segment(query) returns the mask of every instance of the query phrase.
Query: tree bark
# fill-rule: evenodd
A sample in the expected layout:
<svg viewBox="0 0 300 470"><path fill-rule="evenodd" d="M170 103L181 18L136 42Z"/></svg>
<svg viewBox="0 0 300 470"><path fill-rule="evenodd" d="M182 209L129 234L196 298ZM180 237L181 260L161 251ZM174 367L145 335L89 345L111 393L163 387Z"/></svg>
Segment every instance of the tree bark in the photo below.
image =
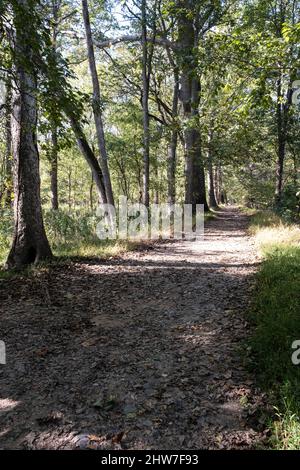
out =
<svg viewBox="0 0 300 470"><path fill-rule="evenodd" d="M168 147L168 168L167 172L168 176L168 201L170 204L174 204L176 199L176 160L178 140L177 120L178 114L179 88L179 75L177 70L174 70L174 87L173 92L172 115L172 127L170 141Z"/></svg>
<svg viewBox="0 0 300 470"><path fill-rule="evenodd" d="M86 139L83 131L80 125L74 116L74 114L69 112L65 110L66 114L67 114L70 121L71 126L76 138L78 146L81 152L88 164L92 172L99 196L100 201L104 204L108 203L105 189L104 184L103 174L97 159L94 153L88 143Z"/></svg>
<svg viewBox="0 0 300 470"><path fill-rule="evenodd" d="M37 87L36 74L32 65L32 49L30 43L30 28L23 28L23 23L20 18L25 10L28 15L29 7L27 0L19 0L14 13L15 35L14 41L15 51L15 60L12 105L13 110L12 119L12 144L14 164L14 232L12 246L7 261L7 268L20 268L26 265L51 258L52 254L45 231L43 222L40 193L39 157L36 138L37 118L37 101L36 97Z"/></svg>
<svg viewBox="0 0 300 470"><path fill-rule="evenodd" d="M277 84L277 144L278 146L277 151L276 174L275 204L278 207L280 204L282 199L283 181L284 162L285 158L286 140L286 135L284 123L284 116L283 114L284 110L282 100L282 88L281 77Z"/></svg>
<svg viewBox="0 0 300 470"><path fill-rule="evenodd" d="M51 185L51 204L52 210L59 210L58 193L58 148L57 129L55 125L52 127L51 138L52 143L51 154L51 163L50 161L51 167L50 173Z"/></svg>
<svg viewBox="0 0 300 470"><path fill-rule="evenodd" d="M149 83L150 77L149 70L149 59L147 39L147 25L146 0L142 0L141 8L142 20L142 49L143 53L142 62L142 96L143 118L143 160L144 164L143 183L143 202L146 207L149 207L149 202L150 166L150 129L149 106Z"/></svg>
<svg viewBox="0 0 300 470"><path fill-rule="evenodd" d="M219 164L215 167L214 174L214 183L215 193L217 205L219 205L221 201L220 194L220 188L219 171Z"/></svg>
<svg viewBox="0 0 300 470"><path fill-rule="evenodd" d="M179 9L178 18L178 40L180 53L179 61L181 65L181 87L180 98L182 102L184 115L185 125L184 137L185 141L185 204L204 204L205 210L208 210L205 187L205 176L201 148L201 138L199 126L199 114L200 94L201 86L197 70L197 61L194 50L198 42L197 33L193 21L192 8L192 4L190 0L178 0Z"/></svg>
<svg viewBox="0 0 300 470"><path fill-rule="evenodd" d="M13 186L12 163L12 148L11 129L11 125L12 101L11 103L12 98L11 91L12 93L11 86L11 81L9 78L6 89L6 100L5 123L5 139L6 143L5 160L5 205L9 207L12 205L12 190Z"/></svg>
<svg viewBox="0 0 300 470"><path fill-rule="evenodd" d="M90 198L90 204L89 204L91 212L93 212L94 208L93 194L94 188L94 179L92 174L92 179L91 181L89 194Z"/></svg>
<svg viewBox="0 0 300 470"><path fill-rule="evenodd" d="M52 146L51 150L50 169L50 176L51 202L52 210L58 210L59 206L58 197L58 135L58 131L57 126L55 122L55 116L53 116L50 118L52 122L51 129L51 142ZM57 48L58 26L58 22L59 10L61 6L61 1L52 1L52 17L53 21L52 38L52 45L54 53L54 57L56 58Z"/></svg>
<svg viewBox="0 0 300 470"><path fill-rule="evenodd" d="M104 187L105 187L106 197L108 203L114 206L114 200L112 187L110 174L108 164L108 158L105 139L103 122L101 108L101 98L100 87L96 65L93 42L90 21L88 6L87 0L82 0L82 6L83 16L86 34L87 45L89 64L93 87L93 110L96 130L100 157L100 165L102 170Z"/></svg>
<svg viewBox="0 0 300 470"><path fill-rule="evenodd" d="M209 187L209 204L210 208L217 208L218 205L217 202L215 190L214 181L213 167L211 162L208 163L208 167Z"/></svg>
<svg viewBox="0 0 300 470"><path fill-rule="evenodd" d="M212 146L213 130L211 130L209 134L208 151L208 169L209 189L209 204L210 208L216 208L218 204L217 203L215 189L214 181L213 164Z"/></svg>

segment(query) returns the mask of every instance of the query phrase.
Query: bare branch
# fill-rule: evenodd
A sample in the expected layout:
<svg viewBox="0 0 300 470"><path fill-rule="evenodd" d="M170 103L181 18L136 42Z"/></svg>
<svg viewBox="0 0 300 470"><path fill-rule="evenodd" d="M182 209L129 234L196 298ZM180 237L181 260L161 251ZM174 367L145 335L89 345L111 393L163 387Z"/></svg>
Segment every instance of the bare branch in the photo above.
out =
<svg viewBox="0 0 300 470"><path fill-rule="evenodd" d="M134 35L129 35L121 36L118 38L112 38L100 41L101 40L94 39L94 43L97 48L102 49L109 48L115 45L117 45L123 43L128 43L141 42L141 34L138 34ZM150 36L146 39L150 42L154 40L155 44L163 46L163 47L176 48L176 46L174 43L167 39L162 37L156 37L154 38Z"/></svg>

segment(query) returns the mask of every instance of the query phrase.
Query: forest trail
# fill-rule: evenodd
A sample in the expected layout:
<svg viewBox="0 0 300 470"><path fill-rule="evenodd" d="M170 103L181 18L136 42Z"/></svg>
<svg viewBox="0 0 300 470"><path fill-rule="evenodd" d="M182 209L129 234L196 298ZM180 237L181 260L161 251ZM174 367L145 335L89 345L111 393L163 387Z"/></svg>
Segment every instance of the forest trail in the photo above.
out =
<svg viewBox="0 0 300 470"><path fill-rule="evenodd" d="M252 448L261 442L263 434L255 421L262 399L243 364L244 350L239 350L247 333L245 316L253 287L253 277L259 261L253 242L246 232L247 217L234 208L226 208L206 224L205 239L195 242L178 242L155 244L145 251L130 252L120 258L103 261L80 262L46 268L30 280L26 278L0 282L1 328L0 338L5 341L7 348L7 365L0 368L0 448L59 449L79 448L144 449Z"/></svg>

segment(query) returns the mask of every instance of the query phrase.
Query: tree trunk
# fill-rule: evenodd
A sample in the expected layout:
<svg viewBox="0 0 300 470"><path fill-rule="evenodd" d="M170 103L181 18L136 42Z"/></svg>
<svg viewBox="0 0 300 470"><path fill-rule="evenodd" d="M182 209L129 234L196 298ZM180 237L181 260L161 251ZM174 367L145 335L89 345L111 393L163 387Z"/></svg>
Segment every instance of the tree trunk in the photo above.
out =
<svg viewBox="0 0 300 470"><path fill-rule="evenodd" d="M5 205L9 207L12 205L12 190L13 186L12 163L12 150L11 127L11 117L12 111L11 106L12 108L11 98L12 100L11 91L11 82L9 78L7 85L6 92L6 101L5 124L5 138L6 142L5 163Z"/></svg>
<svg viewBox="0 0 300 470"><path fill-rule="evenodd" d="M276 188L275 195L276 205L279 206L281 202L282 198L283 182L284 162L285 158L285 141L282 135L278 135L278 153L276 165Z"/></svg>
<svg viewBox="0 0 300 470"><path fill-rule="evenodd" d="M219 169L218 164L213 171L214 181L215 194L217 205L219 205L220 201L220 194L219 177Z"/></svg>
<svg viewBox="0 0 300 470"><path fill-rule="evenodd" d="M142 64L142 81L143 91L142 96L143 118L143 160L144 164L143 183L143 202L146 207L149 207L149 194L150 172L150 129L149 106L149 81L150 79L148 63L149 59L147 39L147 29L146 6L146 0L142 0L141 8L142 18L142 49L143 53Z"/></svg>
<svg viewBox="0 0 300 470"><path fill-rule="evenodd" d="M168 147L168 171L167 169L168 177L168 201L170 204L174 204L176 199L176 159L178 140L177 120L178 114L179 87L179 75L177 70L174 70L174 88L173 92L172 115L173 120L172 125L171 136L170 141Z"/></svg>
<svg viewBox="0 0 300 470"><path fill-rule="evenodd" d="M72 206L72 171L73 170L69 169L68 174L68 202L69 212L71 212Z"/></svg>
<svg viewBox="0 0 300 470"><path fill-rule="evenodd" d="M51 204L52 210L58 210L59 206L58 199L58 148L57 129L55 124L52 129L51 136L52 145L51 152L51 163L50 161L51 167L50 173L51 185Z"/></svg>
<svg viewBox="0 0 300 470"><path fill-rule="evenodd" d="M284 124L283 108L282 97L282 88L281 77L277 84L277 147L276 178L275 200L275 204L277 207L280 205L282 198L283 181L283 177L285 154L286 142Z"/></svg>
<svg viewBox="0 0 300 470"><path fill-rule="evenodd" d="M155 183L154 198L154 204L159 204L159 179L158 164L157 157L156 155L156 160L154 170Z"/></svg>
<svg viewBox="0 0 300 470"><path fill-rule="evenodd" d="M208 171L209 183L209 204L210 208L215 208L218 206L216 196L214 184L214 182L213 167L211 162L210 161L208 165L209 167Z"/></svg>
<svg viewBox="0 0 300 470"><path fill-rule="evenodd" d="M30 44L30 28L23 28L20 18L23 14L23 9L28 9L27 0L19 0L15 12L14 22L16 31L14 40L15 52L15 61L12 106L13 110L12 121L12 144L14 164L14 232L12 246L7 261L8 268L20 268L28 264L51 258L52 254L46 235L43 222L40 193L39 157L36 138L37 118L37 102L36 98L37 86L36 76L33 70L26 70L25 59L28 64L32 64L32 50Z"/></svg>
<svg viewBox="0 0 300 470"><path fill-rule="evenodd" d="M108 158L105 139L101 108L101 99L100 86L97 71L90 22L88 6L87 0L82 0L82 6L83 16L86 34L87 46L90 70L93 84L93 110L96 130L100 157L100 165L102 170L104 186L105 188L107 202L112 205L114 205L114 199L108 163Z"/></svg>
<svg viewBox="0 0 300 470"><path fill-rule="evenodd" d="M93 194L94 190L94 179L92 174L92 179L91 181L89 194L90 198L90 204L89 204L91 212L93 212L94 208Z"/></svg>
<svg viewBox="0 0 300 470"><path fill-rule="evenodd" d="M97 159L89 145L86 139L82 129L80 125L72 113L68 112L68 110L65 110L66 114L67 114L70 121L71 126L76 138L78 146L89 166L92 172L99 196L99 200L104 204L108 202L104 185L103 173L100 167Z"/></svg>
<svg viewBox="0 0 300 470"><path fill-rule="evenodd" d="M209 137L208 148L208 169L209 189L209 204L210 208L216 208L218 204L217 205L216 197L214 181L213 165L212 144L213 131L210 131Z"/></svg>
<svg viewBox="0 0 300 470"><path fill-rule="evenodd" d="M220 204L226 204L227 202L227 198L225 190L223 186L223 174L221 165L219 163L216 170L216 193L217 203Z"/></svg>
<svg viewBox="0 0 300 470"><path fill-rule="evenodd" d="M284 99L282 88L282 77L279 78L277 84L277 152L276 175L275 204L278 209L282 200L283 184L284 167L286 152L287 139L289 120L289 113L292 102L293 90L292 85L293 81L296 77L295 72L293 72L290 77L290 81L284 103Z"/></svg>
<svg viewBox="0 0 300 470"><path fill-rule="evenodd" d="M192 8L190 1L179 1L178 30L178 39L180 55L179 60L181 67L181 89L180 96L183 106L185 125L184 137L185 141L185 177L186 181L185 188L185 204L204 204L205 211L209 209L206 199L204 166L201 151L201 138L199 126L199 115L200 93L201 86L199 78L197 74L197 59L195 53L195 48L197 41L197 36L193 22Z"/></svg>
<svg viewBox="0 0 300 470"><path fill-rule="evenodd" d="M52 210L58 210L59 206L58 199L58 137L57 135L58 131L57 126L55 122L55 116L53 116L50 118L52 122L51 129L51 142L52 146L51 150L50 167L50 174L51 204ZM57 48L58 22L59 10L61 6L61 1L52 1L52 24L53 22L52 31L52 45L54 53L54 57L56 58Z"/></svg>
<svg viewBox="0 0 300 470"><path fill-rule="evenodd" d="M293 156L293 176L294 186L296 190L298 187L298 181L299 177L298 170L298 162L297 155L294 151Z"/></svg>

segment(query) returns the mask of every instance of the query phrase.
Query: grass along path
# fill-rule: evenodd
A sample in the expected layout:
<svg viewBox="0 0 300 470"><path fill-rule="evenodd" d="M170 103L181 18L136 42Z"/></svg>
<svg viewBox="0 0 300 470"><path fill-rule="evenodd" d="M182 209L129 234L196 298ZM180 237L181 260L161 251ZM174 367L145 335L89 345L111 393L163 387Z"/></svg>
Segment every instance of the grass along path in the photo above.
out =
<svg viewBox="0 0 300 470"><path fill-rule="evenodd" d="M271 435L270 445L277 449L300 449L300 365L293 365L291 358L293 352L292 343L296 340L300 340L300 226L284 223L280 218L271 213L266 212L254 214L250 227L250 231L255 237L257 247L261 252L264 260L257 276L257 287L253 307L252 320L255 330L250 342L253 354L253 368L257 373L260 385L268 393L269 401L272 407L269 420Z"/></svg>

